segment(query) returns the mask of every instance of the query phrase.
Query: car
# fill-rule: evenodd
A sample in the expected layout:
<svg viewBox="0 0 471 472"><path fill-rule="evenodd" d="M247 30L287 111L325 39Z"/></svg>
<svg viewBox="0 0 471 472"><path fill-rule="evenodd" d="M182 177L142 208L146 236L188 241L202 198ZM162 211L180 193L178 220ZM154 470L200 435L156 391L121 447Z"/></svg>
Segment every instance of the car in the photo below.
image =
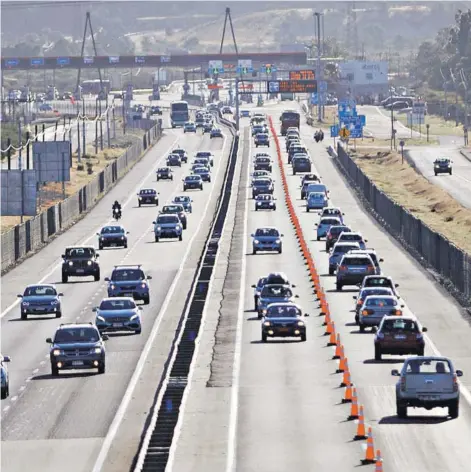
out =
<svg viewBox="0 0 471 472"><path fill-rule="evenodd" d="M154 232L155 242L159 242L160 240L165 238L169 239L174 238L178 238L181 242L183 239L183 227L180 221L180 218L175 214L160 214L155 221L151 222L154 224Z"/></svg>
<svg viewBox="0 0 471 472"><path fill-rule="evenodd" d="M303 154L308 155L308 152L306 147L297 143L293 143L289 145L288 154L288 164L291 164L293 156L296 154Z"/></svg>
<svg viewBox="0 0 471 472"><path fill-rule="evenodd" d="M205 121L206 123L204 116L201 115L196 117L195 124L196 128L203 128L205 125Z"/></svg>
<svg viewBox="0 0 471 472"><path fill-rule="evenodd" d="M112 225L103 227L99 233L96 233L98 237L99 249L101 250L106 247L120 247L127 248L128 244L127 235L130 232L125 230L123 226L117 225Z"/></svg>
<svg viewBox="0 0 471 472"><path fill-rule="evenodd" d="M182 163L181 158L179 154L169 154L167 157L166 161L166 165L169 166L176 166L181 167Z"/></svg>
<svg viewBox="0 0 471 472"><path fill-rule="evenodd" d="M381 275L369 275L365 277L360 287L360 290L369 287L383 288L387 288L391 289L396 297L400 299L400 296L396 289L399 287L399 284L393 282L392 278L387 276Z"/></svg>
<svg viewBox="0 0 471 472"><path fill-rule="evenodd" d="M252 159L254 161L256 161L257 158L261 157L270 158L271 160L271 155L269 153L265 152L256 152Z"/></svg>
<svg viewBox="0 0 471 472"><path fill-rule="evenodd" d="M289 285L281 284L268 284L268 283L263 286L259 296L257 309L258 313L258 318L261 319L267 312L268 306L272 303L278 303L282 302L287 303L294 303L294 299L299 297L298 295L294 295Z"/></svg>
<svg viewBox="0 0 471 472"><path fill-rule="evenodd" d="M383 288L379 287L377 288L373 287L369 287L360 290L358 296L352 296L355 301L355 322L358 326L359 322L359 313L367 296L373 295L390 296L395 296L392 290L388 288Z"/></svg>
<svg viewBox="0 0 471 472"><path fill-rule="evenodd" d="M358 232L344 231L337 237L337 242L357 242L362 250L366 249L366 242L368 242L368 240L364 239L363 238L362 234Z"/></svg>
<svg viewBox="0 0 471 472"><path fill-rule="evenodd" d="M203 190L203 181L200 175L189 175L182 179L183 183L183 191L186 191L192 189L196 189Z"/></svg>
<svg viewBox="0 0 471 472"><path fill-rule="evenodd" d="M263 170L257 170L259 171L254 171L251 175L252 179L251 182L251 186L253 186L253 182L258 178L263 177L267 177L271 178L271 174L269 171Z"/></svg>
<svg viewBox="0 0 471 472"><path fill-rule="evenodd" d="M328 200L324 192L309 192L309 193L306 200L306 211L309 212L310 210L323 208L328 205Z"/></svg>
<svg viewBox="0 0 471 472"><path fill-rule="evenodd" d="M100 266L98 261L99 255L92 246L70 246L65 249L65 253L61 256L63 260L62 265L62 277L61 279L62 283L67 283L70 276L79 277L93 276L95 281L100 281Z"/></svg>
<svg viewBox="0 0 471 472"><path fill-rule="evenodd" d="M158 206L159 204L158 193L155 189L145 188L146 189L141 189L137 195L138 197L138 206L140 207L145 204L150 204Z"/></svg>
<svg viewBox="0 0 471 472"><path fill-rule="evenodd" d="M271 227L265 227L263 228L258 228L251 236L253 239L253 253L254 255L261 251L278 252L280 255L282 252L282 240L283 234L280 233L278 229Z"/></svg>
<svg viewBox="0 0 471 472"><path fill-rule="evenodd" d="M382 273L380 263L384 262L383 258L378 258L378 257L375 250L373 249L368 248L363 250L359 249L356 249L349 251L349 254L368 254L372 260L374 264L375 268L375 274L373 275L381 275Z"/></svg>
<svg viewBox="0 0 471 472"><path fill-rule="evenodd" d="M272 161L270 157L260 156L261 157L256 157L254 164L254 171L258 171L263 170L268 171L270 174L272 171Z"/></svg>
<svg viewBox="0 0 471 472"><path fill-rule="evenodd" d="M443 158L439 158L434 161L434 172L435 176L442 173L447 173L452 176L452 161L448 158L441 157Z"/></svg>
<svg viewBox="0 0 471 472"><path fill-rule="evenodd" d="M253 180L252 185L252 198L255 199L257 195L262 194L273 194L274 190L274 182L271 178L267 177L262 177Z"/></svg>
<svg viewBox="0 0 471 472"><path fill-rule="evenodd" d="M221 112L223 113L221 114L232 114L232 111L230 107L226 106L224 107L223 107Z"/></svg>
<svg viewBox="0 0 471 472"><path fill-rule="evenodd" d="M274 195L268 194L260 194L255 197L255 211L262 210L276 210L276 198L272 196Z"/></svg>
<svg viewBox="0 0 471 472"><path fill-rule="evenodd" d="M269 138L268 134L263 133L260 133L256 134L254 142L256 147L263 146L271 147L270 146Z"/></svg>
<svg viewBox="0 0 471 472"><path fill-rule="evenodd" d="M223 134L221 129L219 128L212 128L210 132L210 139L215 138L223 138Z"/></svg>
<svg viewBox="0 0 471 472"><path fill-rule="evenodd" d="M213 154L209 151L198 151L195 155L195 159L200 158L204 158L209 159L210 165L213 166L214 166L214 158Z"/></svg>
<svg viewBox="0 0 471 472"><path fill-rule="evenodd" d="M171 168L169 167L161 167L156 170L157 177L157 181L161 180L172 180L173 182L173 172Z"/></svg>
<svg viewBox="0 0 471 472"><path fill-rule="evenodd" d="M302 144L299 137L297 136L293 136L286 140L286 152L289 152L290 147L293 145L301 146Z"/></svg>
<svg viewBox="0 0 471 472"><path fill-rule="evenodd" d="M209 121L205 121L205 122L202 128L203 128L203 133L210 133L212 131L213 127L213 123Z"/></svg>
<svg viewBox="0 0 471 472"><path fill-rule="evenodd" d="M258 307L258 302L262 288L266 283L266 277L262 277L258 280L257 284L251 285L254 290L254 310L257 311Z"/></svg>
<svg viewBox="0 0 471 472"><path fill-rule="evenodd" d="M188 155L186 151L184 149L180 148L177 148L172 150L171 154L177 154L180 156L181 162L186 163L188 162Z"/></svg>
<svg viewBox="0 0 471 472"><path fill-rule="evenodd" d="M152 278L152 276L146 275L142 269L140 264L134 265L115 265L110 277L106 277L104 280L108 282L107 289L107 297L131 297L137 301L143 301L144 304L150 304L150 287L149 282Z"/></svg>
<svg viewBox="0 0 471 472"><path fill-rule="evenodd" d="M160 214L176 214L179 218L184 230L187 228L187 218L185 210L183 205L181 204L170 204L162 207Z"/></svg>
<svg viewBox="0 0 471 472"><path fill-rule="evenodd" d="M29 315L41 315L54 314L56 318L61 318L62 314L62 310L60 297L62 297L63 293L58 292L54 284L41 284L39 285L28 285L22 294L18 294L18 298L21 298L20 311L20 316L22 320L26 320Z"/></svg>
<svg viewBox="0 0 471 472"><path fill-rule="evenodd" d="M303 320L303 313L299 305L292 303L271 303L267 308L264 314L261 324L261 338L262 342L266 342L269 337L299 337L302 342L306 341L306 326ZM305 316L309 316L306 312Z"/></svg>
<svg viewBox="0 0 471 472"><path fill-rule="evenodd" d="M407 418L407 407L424 408L428 410L438 407L447 407L449 416L454 419L459 417L459 402L460 392L458 380L464 374L460 369L455 369L450 359L439 356L410 357L405 360L400 372L396 369L391 370L391 375L399 377L396 387L396 410L398 418Z"/></svg>
<svg viewBox="0 0 471 472"><path fill-rule="evenodd" d="M313 183L320 183L320 177L315 174L311 173L309 173L301 176L301 186L303 186L306 182Z"/></svg>
<svg viewBox="0 0 471 472"><path fill-rule="evenodd" d="M240 116L241 118L245 118L250 117L250 111L248 110L241 110L240 112Z"/></svg>
<svg viewBox="0 0 471 472"><path fill-rule="evenodd" d="M341 220L339 218L335 217L321 217L319 223L316 223L317 231L317 241L320 241L321 238L326 237L330 227L339 225L341 224Z"/></svg>
<svg viewBox="0 0 471 472"><path fill-rule="evenodd" d="M427 332L427 328L421 326L416 317L404 317L390 316L386 315L383 318L375 334L374 345L375 360L380 361L384 354L395 355L403 355L412 354L418 356L424 356L425 344L423 333Z"/></svg>
<svg viewBox="0 0 471 472"><path fill-rule="evenodd" d="M197 127L197 126L195 123L191 122L187 122L186 124L185 122L183 129L184 133L196 133Z"/></svg>
<svg viewBox="0 0 471 472"><path fill-rule="evenodd" d="M104 374L106 367L106 357L105 342L109 337L105 334L101 335L97 327L90 323L69 323L67 324L62 324L56 329L54 338L47 338L46 341L50 346L50 354L51 376L58 376L60 371L66 370L85 369L97 368L99 374Z"/></svg>
<svg viewBox="0 0 471 472"><path fill-rule="evenodd" d="M138 307L132 297L115 297L111 298L104 298L101 302L99 306L92 308L96 315L95 325L101 333L112 332L132 331L136 334L141 334L142 327L141 322L140 311L142 307Z"/></svg>
<svg viewBox="0 0 471 472"><path fill-rule="evenodd" d="M319 182L306 181L302 184L301 189L301 199L306 199L310 192L320 192L325 193L326 197L328 197L329 193L327 187L323 184Z"/></svg>
<svg viewBox="0 0 471 472"><path fill-rule="evenodd" d="M295 175L300 172L311 172L311 165L312 167L311 161L308 155L302 154L295 154L292 159L291 164L292 162L293 175Z"/></svg>
<svg viewBox="0 0 471 472"><path fill-rule="evenodd" d="M341 220L341 224L344 224L343 216L345 216L345 215L341 210L340 208L334 207L325 207L320 213L320 217L336 217L340 219Z"/></svg>
<svg viewBox="0 0 471 472"><path fill-rule="evenodd" d="M200 157L201 158L195 158L192 164L192 170L193 170L198 167L206 167L211 171L210 166L211 168L210 162L208 158L204 158Z"/></svg>
<svg viewBox="0 0 471 472"><path fill-rule="evenodd" d="M373 261L371 259L367 254L353 255L346 253L343 256L338 265L336 272L336 290L340 292L345 285L357 285L362 283L365 276L373 274L375 270Z"/></svg>
<svg viewBox="0 0 471 472"><path fill-rule="evenodd" d="M162 109L158 106L151 106L150 109L150 115L162 115L163 113Z"/></svg>
<svg viewBox="0 0 471 472"><path fill-rule="evenodd" d="M1 389L1 393L0 397L2 400L7 398L9 395L9 373L6 364L7 363L11 362L11 358L8 356L4 356L0 354L0 373Z"/></svg>
<svg viewBox="0 0 471 472"><path fill-rule="evenodd" d="M253 126L251 131L252 137L256 137L257 134L261 134L265 132L265 127L262 125L258 125L258 124Z"/></svg>
<svg viewBox="0 0 471 472"><path fill-rule="evenodd" d="M192 169L193 174L198 175L200 176L203 182L207 182L210 183L211 181L211 172L209 167L201 166L195 167L197 168Z"/></svg>
<svg viewBox="0 0 471 472"><path fill-rule="evenodd" d="M358 243L352 242L343 242L337 243L333 246L331 253L329 255L329 275L333 275L337 269L338 265L340 262L344 254L348 253L351 249L359 249Z"/></svg>
<svg viewBox="0 0 471 472"><path fill-rule="evenodd" d="M193 200L188 196L185 195L181 196L175 196L172 202L174 204L178 204L182 205L185 211L189 213L192 213L192 204Z"/></svg>
<svg viewBox="0 0 471 472"><path fill-rule="evenodd" d="M369 295L365 297L363 304L358 313L358 323L360 332L364 332L366 327L375 327L379 325L383 317L387 315L392 315L402 317L404 305L400 303L398 298L393 295Z"/></svg>
<svg viewBox="0 0 471 472"><path fill-rule="evenodd" d="M351 228L345 225L341 224L342 225L335 225L330 227L326 235L326 240L325 252L329 252L331 249L337 242L339 235L343 232L347 233L348 232L352 232ZM357 248L360 248L359 244Z"/></svg>

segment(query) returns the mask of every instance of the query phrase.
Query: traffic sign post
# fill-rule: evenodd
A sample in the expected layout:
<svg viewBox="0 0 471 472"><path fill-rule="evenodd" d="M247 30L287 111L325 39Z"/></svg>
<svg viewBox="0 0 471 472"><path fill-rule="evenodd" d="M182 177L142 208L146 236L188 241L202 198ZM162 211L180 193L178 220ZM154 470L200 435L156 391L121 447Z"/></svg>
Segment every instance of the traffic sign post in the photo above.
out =
<svg viewBox="0 0 471 472"><path fill-rule="evenodd" d="M403 165L404 163L404 149L405 141L403 140L401 140L399 144L400 144L401 149L402 163Z"/></svg>

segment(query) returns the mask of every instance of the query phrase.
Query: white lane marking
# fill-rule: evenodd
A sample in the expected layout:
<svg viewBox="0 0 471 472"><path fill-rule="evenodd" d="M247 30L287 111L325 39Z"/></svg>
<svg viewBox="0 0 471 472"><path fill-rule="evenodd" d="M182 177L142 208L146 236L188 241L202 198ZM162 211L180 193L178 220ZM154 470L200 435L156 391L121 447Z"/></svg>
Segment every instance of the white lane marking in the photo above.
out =
<svg viewBox="0 0 471 472"><path fill-rule="evenodd" d="M244 211L243 242L240 289L239 292L239 303L237 315L236 336L235 342L234 361L232 379L231 396L229 418L228 445L226 468L226 472L231 472L236 470L237 432L239 397L239 387L241 364L242 340L246 277L247 232L248 224L248 209L250 185L250 169L252 157L252 141L249 135L248 146L248 154L246 188Z"/></svg>
<svg viewBox="0 0 471 472"><path fill-rule="evenodd" d="M12 407L9 405L3 408L3 412L6 412Z"/></svg>
<svg viewBox="0 0 471 472"><path fill-rule="evenodd" d="M26 388L26 386L21 386L19 389L20 392L24 391Z"/></svg>
<svg viewBox="0 0 471 472"><path fill-rule="evenodd" d="M130 202L135 196L138 190L142 186L142 182L148 179L155 171L161 164L161 162L165 160L166 156L178 142L179 138L177 137L172 143L163 155L139 183L134 189L131 193L128 198L122 206L123 209L128 206ZM87 243L91 239L95 237L97 232L105 225L115 220L111 218L104 223L100 225L87 237L77 245L82 245ZM59 259L59 262L52 267L52 269L39 281L35 283L41 284L51 277L51 276L60 266L62 263ZM21 302L19 298L8 307L0 314L0 319L4 317L7 314L15 307Z"/></svg>
<svg viewBox="0 0 471 472"><path fill-rule="evenodd" d="M132 377L105 438L93 468L93 472L101 472L109 451L123 419L137 384L144 368L145 363L158 332L165 313L171 300L183 271L184 266L187 260L194 241L201 227L204 218L202 217L188 245L176 275L153 325L151 332L137 363ZM211 199L215 186L214 184L210 191L203 213L205 215L212 198ZM224 153L227 141L225 136L223 145L222 156ZM222 166L220 163L218 170L218 174ZM216 177L215 182L218 182Z"/></svg>
<svg viewBox="0 0 471 472"><path fill-rule="evenodd" d="M195 341L195 347L193 359L190 368L187 380L187 386L183 395L180 407L180 414L177 423L175 427L173 439L169 454L166 470L172 471L179 439L181 433L188 397L191 391L193 375L197 362L200 344L199 342L204 331L208 306L210 300L212 287L215 279L214 272L208 286L208 297L202 315L202 319L198 337ZM164 381L157 405L154 411L159 411L165 389L168 383L168 376ZM145 456L146 455L142 455L142 461L137 461L136 470L141 470ZM215 272L218 263L221 251L218 251L214 263L214 270ZM170 365L172 364L179 350L175 349ZM146 433L150 440L150 432L152 434L153 426ZM177 343L179 343L183 334L183 330L181 330ZM224 234L220 240L220 247L224 240ZM145 437L143 445L148 445L148 443ZM231 184L231 196L230 201L233 197ZM237 198L237 192L235 192L235 198ZM187 310L186 317L188 316L188 308ZM196 286L193 290L193 295L195 290Z"/></svg>
<svg viewBox="0 0 471 472"><path fill-rule="evenodd" d="M11 398L11 402L15 402L18 398L18 396L16 395Z"/></svg>

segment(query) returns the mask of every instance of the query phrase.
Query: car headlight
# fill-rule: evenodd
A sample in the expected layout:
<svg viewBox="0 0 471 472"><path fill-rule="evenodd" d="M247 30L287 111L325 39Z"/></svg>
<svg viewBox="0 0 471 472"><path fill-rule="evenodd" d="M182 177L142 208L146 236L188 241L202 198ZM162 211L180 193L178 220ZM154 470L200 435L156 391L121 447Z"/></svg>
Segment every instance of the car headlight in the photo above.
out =
<svg viewBox="0 0 471 472"><path fill-rule="evenodd" d="M103 322L107 321L105 319L105 318L99 315L96 316L97 320L99 320Z"/></svg>
<svg viewBox="0 0 471 472"><path fill-rule="evenodd" d="M142 197L138 197L139 200L142 200Z"/></svg>
<svg viewBox="0 0 471 472"><path fill-rule="evenodd" d="M135 314L130 317L130 321L131 321L135 320L139 318L139 314Z"/></svg>
<svg viewBox="0 0 471 472"><path fill-rule="evenodd" d="M106 239L103 237L101 237L101 241L104 241Z"/></svg>
<svg viewBox="0 0 471 472"><path fill-rule="evenodd" d="M298 321L297 325L299 326L303 326L306 324L302 321Z"/></svg>
<svg viewBox="0 0 471 472"><path fill-rule="evenodd" d="M274 203L273 202L269 202L269 206L273 206Z"/></svg>
<svg viewBox="0 0 471 472"><path fill-rule="evenodd" d="M52 300L51 303L53 305L55 305L59 304L59 300Z"/></svg>
<svg viewBox="0 0 471 472"><path fill-rule="evenodd" d="M22 304L24 306L29 306L29 302L25 301L23 301Z"/></svg>
<svg viewBox="0 0 471 472"><path fill-rule="evenodd" d="M92 261L88 260L90 261L87 261L87 265L90 266L92 265Z"/></svg>
<svg viewBox="0 0 471 472"><path fill-rule="evenodd" d="M141 288L146 288L147 286L147 284L146 283L142 283L141 286Z"/></svg>
<svg viewBox="0 0 471 472"><path fill-rule="evenodd" d="M68 266L70 266L74 265L73 264L72 260L71 262L70 260L68 264L70 265Z"/></svg>
<svg viewBox="0 0 471 472"><path fill-rule="evenodd" d="M257 206L260 206L261 204L261 202L257 202Z"/></svg>
<svg viewBox="0 0 471 472"><path fill-rule="evenodd" d="M123 236L121 236L121 240L124 240L126 238Z"/></svg>
<svg viewBox="0 0 471 472"><path fill-rule="evenodd" d="M266 308L265 310L264 308L262 311L263 314L266 314L267 312Z"/></svg>
<svg viewBox="0 0 471 472"><path fill-rule="evenodd" d="M268 321L266 321L262 324L267 327L271 326L271 323Z"/></svg>
<svg viewBox="0 0 471 472"><path fill-rule="evenodd" d="M259 240L255 239L254 242L254 244L259 244Z"/></svg>
<svg viewBox="0 0 471 472"><path fill-rule="evenodd" d="M110 287L111 290L113 290L117 287L113 284L111 284Z"/></svg>
<svg viewBox="0 0 471 472"><path fill-rule="evenodd" d="M54 349L53 351L53 355L56 356L57 356L61 355L62 351L59 349Z"/></svg>
<svg viewBox="0 0 471 472"><path fill-rule="evenodd" d="M181 230L182 226L181 224L177 224L176 226L179 230L180 228Z"/></svg>
<svg viewBox="0 0 471 472"><path fill-rule="evenodd" d="M161 226L157 226L156 229L158 231L162 230L161 229Z"/></svg>
<svg viewBox="0 0 471 472"><path fill-rule="evenodd" d="M278 238L275 242L277 243L275 244L280 244L281 242L280 238L279 240Z"/></svg>

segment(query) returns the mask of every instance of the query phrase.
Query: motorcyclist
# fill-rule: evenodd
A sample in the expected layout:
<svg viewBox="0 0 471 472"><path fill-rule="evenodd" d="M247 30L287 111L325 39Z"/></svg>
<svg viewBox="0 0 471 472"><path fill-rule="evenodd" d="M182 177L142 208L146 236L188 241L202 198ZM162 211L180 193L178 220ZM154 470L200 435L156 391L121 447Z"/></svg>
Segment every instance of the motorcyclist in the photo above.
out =
<svg viewBox="0 0 471 472"><path fill-rule="evenodd" d="M120 203L116 200L115 201L113 204L112 208L113 214L117 209L118 215L121 215L121 207Z"/></svg>

